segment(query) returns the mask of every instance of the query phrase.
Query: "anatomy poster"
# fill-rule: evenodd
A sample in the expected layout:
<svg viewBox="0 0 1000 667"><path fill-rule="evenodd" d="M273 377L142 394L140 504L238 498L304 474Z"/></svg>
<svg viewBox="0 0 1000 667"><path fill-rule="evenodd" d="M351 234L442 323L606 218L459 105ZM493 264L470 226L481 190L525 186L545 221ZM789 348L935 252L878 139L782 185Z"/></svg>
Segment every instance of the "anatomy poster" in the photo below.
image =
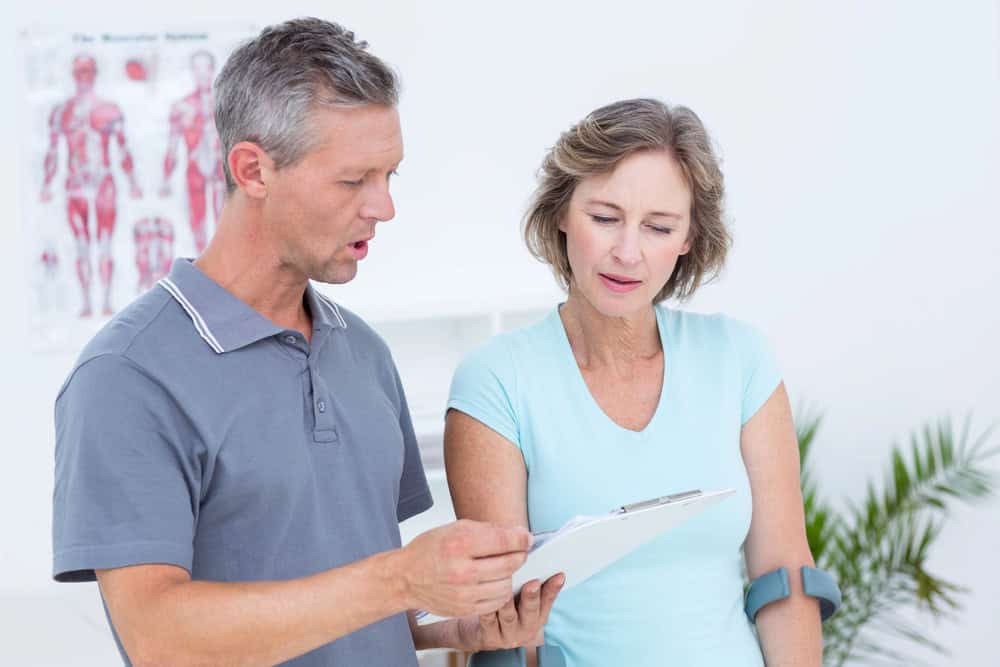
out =
<svg viewBox="0 0 1000 667"><path fill-rule="evenodd" d="M256 34L253 26L249 24L212 29L115 33L34 30L21 36L25 102L22 142L22 207L25 217L32 322L42 346L79 347L110 317L166 274L174 257L198 256L212 235L225 193L221 147L214 124L212 82L228 55L240 42Z"/></svg>

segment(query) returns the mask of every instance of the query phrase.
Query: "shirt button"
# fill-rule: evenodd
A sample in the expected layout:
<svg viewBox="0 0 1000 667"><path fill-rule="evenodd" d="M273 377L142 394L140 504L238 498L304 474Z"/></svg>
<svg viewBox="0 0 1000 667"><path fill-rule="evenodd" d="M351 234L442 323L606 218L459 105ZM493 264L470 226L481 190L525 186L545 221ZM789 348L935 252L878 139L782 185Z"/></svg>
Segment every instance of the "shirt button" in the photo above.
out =
<svg viewBox="0 0 1000 667"><path fill-rule="evenodd" d="M293 344L293 346L296 342L296 339L294 335L286 335L285 338L285 342L289 344Z"/></svg>
<svg viewBox="0 0 1000 667"><path fill-rule="evenodd" d="M326 409L326 405L324 401L319 401L317 405L318 409L320 413L324 413Z"/></svg>

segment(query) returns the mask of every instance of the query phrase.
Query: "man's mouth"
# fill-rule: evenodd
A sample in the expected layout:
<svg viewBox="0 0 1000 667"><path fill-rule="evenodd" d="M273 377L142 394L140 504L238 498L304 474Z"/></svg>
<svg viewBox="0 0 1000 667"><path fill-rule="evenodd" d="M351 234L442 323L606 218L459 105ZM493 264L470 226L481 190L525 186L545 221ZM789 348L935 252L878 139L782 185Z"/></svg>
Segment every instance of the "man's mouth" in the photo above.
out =
<svg viewBox="0 0 1000 667"><path fill-rule="evenodd" d="M357 241L348 245L352 254L356 260L361 260L367 255L369 247L369 238L364 240Z"/></svg>

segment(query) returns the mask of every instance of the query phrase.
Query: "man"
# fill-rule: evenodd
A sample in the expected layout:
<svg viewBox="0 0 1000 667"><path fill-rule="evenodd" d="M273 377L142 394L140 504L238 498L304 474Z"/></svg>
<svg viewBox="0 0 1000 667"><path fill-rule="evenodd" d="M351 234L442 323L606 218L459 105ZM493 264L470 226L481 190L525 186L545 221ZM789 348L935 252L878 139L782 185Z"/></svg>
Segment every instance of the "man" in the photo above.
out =
<svg viewBox="0 0 1000 667"><path fill-rule="evenodd" d="M215 59L209 51L199 50L191 56L190 62L196 85L195 90L173 104L169 116L169 136L163 171L163 183L159 194L164 197L171 195L170 179L176 166L176 153L182 136L188 153L185 174L188 197L189 220L197 255L205 250L208 236L206 228L207 201L212 203L213 219L217 224L225 193L225 183L219 137L214 126L214 105L212 86L215 70Z"/></svg>
<svg viewBox="0 0 1000 667"><path fill-rule="evenodd" d="M49 145L44 160L44 179L40 198L44 202L52 201L51 184L57 171L59 138L64 136L67 147L67 172L65 184L67 199L67 215L77 248L76 270L82 292L81 319L92 315L90 288L92 273L90 255L91 235L89 206L92 200L96 221L96 234L99 256L98 264L103 293L102 314L112 315L111 292L113 269L111 242L116 220L116 188L111 169L111 144L116 143L121 156L121 167L129 181L132 198L139 198L142 193L134 175L133 161L126 142L123 113L116 104L98 97L93 90L98 68L93 57L82 54L73 59L73 74L76 90L73 96L54 107L49 119Z"/></svg>
<svg viewBox="0 0 1000 667"><path fill-rule="evenodd" d="M468 650L511 646L536 637L562 579L527 586L515 608L511 598L511 574L524 562L531 537L525 530L461 521L427 532L401 549L398 522L430 507L430 498L399 377L384 343L361 319L314 291L308 279L340 284L353 279L380 222L395 216L388 181L402 158L395 75L339 25L305 18L269 28L231 55L216 84L216 124L221 135L229 193L215 236L198 261L176 260L169 276L123 311L87 346L57 399L54 513L54 577L61 581L97 580L123 657L135 665L416 665L414 647L451 646ZM418 607L453 620L417 627L412 611Z"/></svg>

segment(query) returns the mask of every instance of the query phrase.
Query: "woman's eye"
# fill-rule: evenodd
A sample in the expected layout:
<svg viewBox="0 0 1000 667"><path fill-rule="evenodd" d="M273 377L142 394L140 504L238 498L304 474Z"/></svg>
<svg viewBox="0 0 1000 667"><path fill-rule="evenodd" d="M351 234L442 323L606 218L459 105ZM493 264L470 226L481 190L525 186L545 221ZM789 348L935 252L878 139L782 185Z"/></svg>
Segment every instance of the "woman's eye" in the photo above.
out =
<svg viewBox="0 0 1000 667"><path fill-rule="evenodd" d="M670 234L673 230L670 228L661 227L657 226L649 226L654 232L664 234Z"/></svg>
<svg viewBox="0 0 1000 667"><path fill-rule="evenodd" d="M604 224L608 223L617 222L616 218L609 217L590 214L593 221Z"/></svg>
<svg viewBox="0 0 1000 667"><path fill-rule="evenodd" d="M354 181L348 180L342 180L341 183L347 186L352 187L358 187L363 184L363 180L358 180Z"/></svg>

